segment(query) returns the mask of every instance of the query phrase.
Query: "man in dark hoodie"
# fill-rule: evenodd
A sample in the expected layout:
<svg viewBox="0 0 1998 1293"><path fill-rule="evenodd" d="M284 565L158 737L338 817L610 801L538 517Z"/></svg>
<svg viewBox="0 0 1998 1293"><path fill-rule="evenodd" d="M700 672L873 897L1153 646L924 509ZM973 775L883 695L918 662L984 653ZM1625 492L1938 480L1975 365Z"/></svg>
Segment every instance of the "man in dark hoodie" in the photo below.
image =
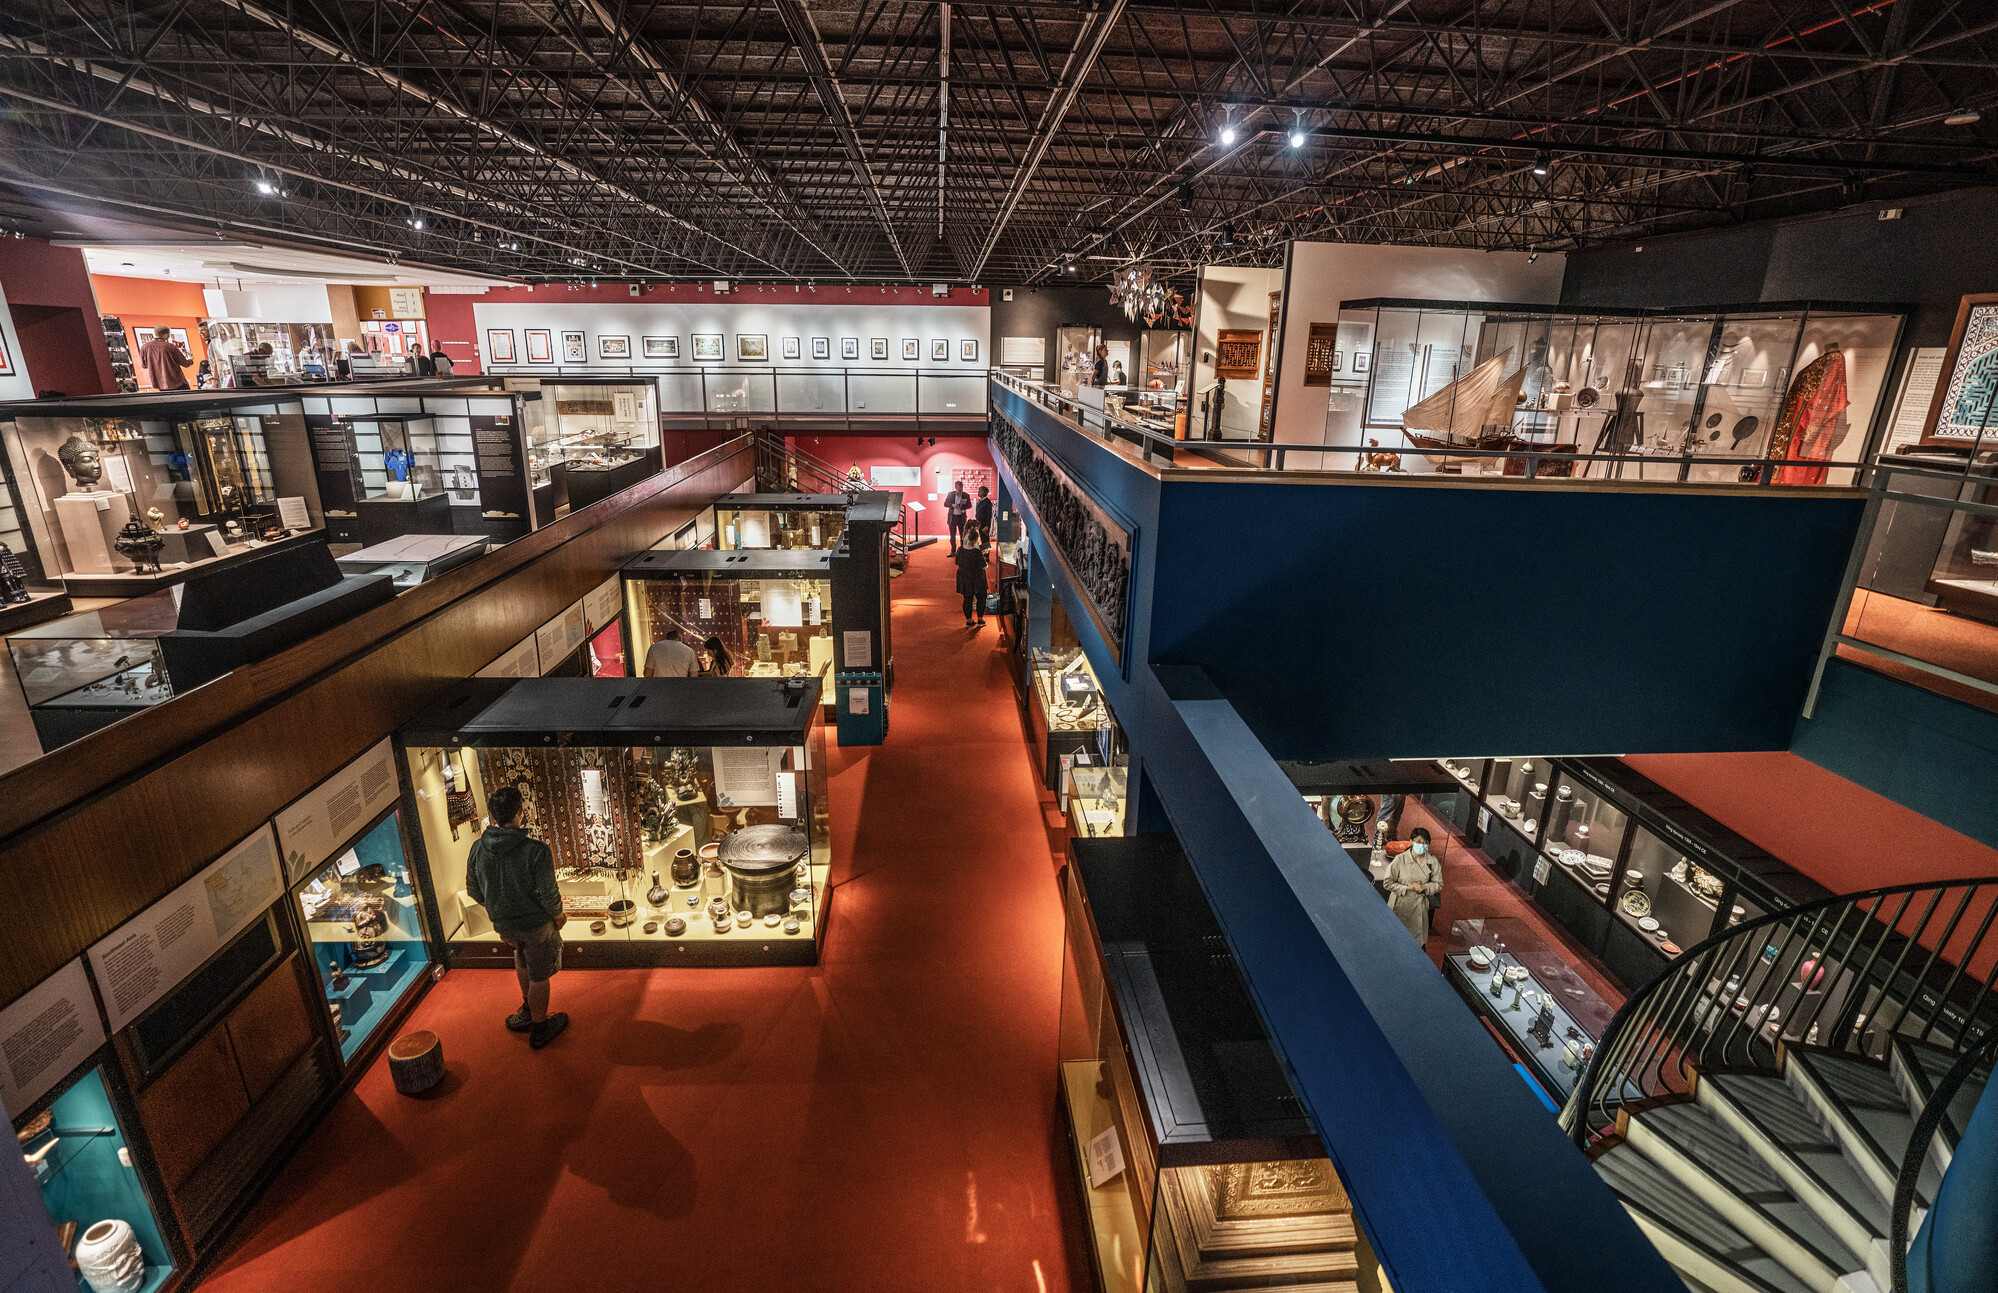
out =
<svg viewBox="0 0 1998 1293"><path fill-rule="evenodd" d="M560 931L566 920L556 882L551 851L546 844L530 837L519 824L524 797L510 784L493 791L487 801L492 824L473 845L468 858L467 891L472 899L484 906L496 932L512 950L523 999L522 1007L504 1021L509 1031L530 1033L530 1046L538 1050L554 1039L569 1023L566 1013L548 1013L551 978L560 970L563 944Z"/></svg>

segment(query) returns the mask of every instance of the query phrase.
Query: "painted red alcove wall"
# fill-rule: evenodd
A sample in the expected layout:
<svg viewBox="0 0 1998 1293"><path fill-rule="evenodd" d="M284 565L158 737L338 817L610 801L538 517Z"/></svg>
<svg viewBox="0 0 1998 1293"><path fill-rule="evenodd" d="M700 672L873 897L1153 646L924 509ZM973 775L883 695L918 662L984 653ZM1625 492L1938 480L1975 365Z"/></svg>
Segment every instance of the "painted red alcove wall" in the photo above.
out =
<svg viewBox="0 0 1998 1293"><path fill-rule="evenodd" d="M1906 883L1998 876L1998 852L1791 753L1778 751L1714 754L1625 755L1629 765L1837 894Z"/></svg>
<svg viewBox="0 0 1998 1293"><path fill-rule="evenodd" d="M55 246L40 238L0 238L0 285L21 343L23 367L37 390L59 390L71 396L105 393L117 390L84 257L80 249Z"/></svg>
<svg viewBox="0 0 1998 1293"><path fill-rule="evenodd" d="M926 435L918 448L914 434L889 436L838 435L786 437L788 442L844 471L857 463L871 478L873 465L916 466L921 472L922 486L901 488L905 499L923 503L925 510L918 521L912 513L908 521L910 530L926 536L945 534L946 529L940 499L965 468L983 472L982 479L990 483L996 479L986 439L977 436L937 437L933 446Z"/></svg>
<svg viewBox="0 0 1998 1293"><path fill-rule="evenodd" d="M202 288L198 284L119 276L91 275L90 280L101 314L117 316L125 330L136 361L138 348L158 325L182 329L187 333L189 352L198 363L208 355L199 331L199 320L209 314ZM142 389L149 389L142 372L140 378ZM196 372L189 369L188 377L191 384Z"/></svg>
<svg viewBox="0 0 1998 1293"><path fill-rule="evenodd" d="M482 298L471 294L441 293L425 289L424 298L425 322L432 345L439 347L453 360L453 376L477 375L481 372L473 304Z"/></svg>

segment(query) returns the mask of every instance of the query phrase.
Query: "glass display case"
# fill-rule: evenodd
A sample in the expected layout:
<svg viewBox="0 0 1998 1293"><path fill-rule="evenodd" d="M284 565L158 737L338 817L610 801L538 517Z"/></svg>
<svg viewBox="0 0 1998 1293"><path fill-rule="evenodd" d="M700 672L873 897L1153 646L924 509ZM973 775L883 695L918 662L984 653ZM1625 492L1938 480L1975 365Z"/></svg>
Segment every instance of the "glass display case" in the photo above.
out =
<svg viewBox="0 0 1998 1293"><path fill-rule="evenodd" d="M1107 838L1123 836L1128 774L1127 765L1071 768L1068 808L1071 833L1082 838Z"/></svg>
<svg viewBox="0 0 1998 1293"><path fill-rule="evenodd" d="M1366 347L1355 352L1365 382L1357 419L1342 399L1327 414L1325 444L1358 445L1357 434L1379 439L1385 448L1418 451L1403 458L1404 470L1521 473L1523 462L1444 451L1481 448L1630 455L1626 461L1542 463L1538 473L1712 483L1767 478L1775 483L1850 485L1870 446L1905 316L1889 310L1805 302L1725 310L1593 310L1462 302L1379 299L1342 303L1338 337ZM1741 463L1756 458L1807 460L1786 468ZM1342 353L1342 371L1356 362Z"/></svg>
<svg viewBox="0 0 1998 1293"><path fill-rule="evenodd" d="M349 437L348 465L358 518L358 540L366 547L373 547L410 534L451 534L451 501L445 486L434 417L417 414L338 414L334 415Z"/></svg>
<svg viewBox="0 0 1998 1293"><path fill-rule="evenodd" d="M715 501L716 547L727 550L762 549L834 549L839 542L852 496L841 494L763 494L729 495Z"/></svg>
<svg viewBox="0 0 1998 1293"><path fill-rule="evenodd" d="M676 628L686 644L700 651L716 639L729 657L731 672L749 677L822 676L833 661L835 630L840 626L832 593L832 553L809 550L652 550L623 567L629 658L642 672L654 645Z"/></svg>
<svg viewBox="0 0 1998 1293"><path fill-rule="evenodd" d="M1944 514L1947 519L1940 547L1925 588L1944 609L1989 623L1998 623L1998 517L1984 513L1953 509ZM1952 482L1947 487L1956 501L1990 507L1998 503L1998 452L1980 449L1945 466L1934 462L1919 464L1933 470L1961 471L1965 477L1960 484ZM1896 488L1919 489L1923 484L1914 477L1894 480ZM1942 450L1929 450L1932 455L1940 458Z"/></svg>
<svg viewBox="0 0 1998 1293"><path fill-rule="evenodd" d="M1056 335L1058 386L1063 394L1074 398L1080 388L1092 384L1095 351L1103 336L1100 328L1080 325L1059 327Z"/></svg>
<svg viewBox="0 0 1998 1293"><path fill-rule="evenodd" d="M1115 839L1071 839L1063 883L1066 924L1057 1084L1097 1287L1107 1293L1161 1293L1258 1287L1352 1288L1357 1277L1376 1278L1378 1268L1355 1224L1343 1183L1311 1131L1225 946L1210 907L1171 836L1147 835Z"/></svg>
<svg viewBox="0 0 1998 1293"><path fill-rule="evenodd" d="M486 823L487 794L503 784L523 792L525 829L551 848L566 918L562 940L581 965L812 964L823 938L832 867L823 710L818 679L693 678L689 679L543 678L509 682L476 679L405 729L402 737L429 878L453 964L511 965L511 957L465 883L471 850Z"/></svg>
<svg viewBox="0 0 1998 1293"><path fill-rule="evenodd" d="M509 384L517 388L538 387L525 412L529 474L536 496L536 513L546 522L564 508L579 509L630 486L660 468L660 417L657 381L626 377L545 381L519 379Z"/></svg>
<svg viewBox="0 0 1998 1293"><path fill-rule="evenodd" d="M431 961L412 877L403 849L397 813L392 809L359 835L349 847L292 889L344 1060L351 1060L392 1012Z"/></svg>
<svg viewBox="0 0 1998 1293"><path fill-rule="evenodd" d="M1122 732L1100 691L1095 674L1079 644L1056 649L1034 648L1029 651L1033 701L1030 708L1046 786L1061 796L1064 809L1072 769L1112 764L1110 751L1122 747Z"/></svg>
<svg viewBox="0 0 1998 1293"><path fill-rule="evenodd" d="M337 563L343 575L360 575L384 571L390 573L397 589L406 589L435 578L476 558L487 550L489 540L483 536L416 534L396 537L338 558Z"/></svg>
<svg viewBox="0 0 1998 1293"><path fill-rule="evenodd" d="M171 698L174 692L157 640L177 627L182 587L178 585L15 632L6 637L13 670L45 753Z"/></svg>
<svg viewBox="0 0 1998 1293"><path fill-rule="evenodd" d="M173 1275L177 1262L131 1153L118 1106L114 1104L103 1064L88 1068L65 1087L31 1105L14 1120L17 1141L35 1179L50 1222L63 1249L73 1258L134 1293L154 1293Z"/></svg>
<svg viewBox="0 0 1998 1293"><path fill-rule="evenodd" d="M1528 921L1510 916L1452 921L1444 954L1445 975L1479 1015L1489 1022L1515 1058L1524 1064L1552 1106L1560 1107L1572 1092L1620 1003L1610 1003L1568 965L1564 955L1551 948Z"/></svg>
<svg viewBox="0 0 1998 1293"><path fill-rule="evenodd" d="M1664 962L1733 923L1825 895L1821 887L1692 808L1667 796L1620 761L1535 758L1443 759L1439 765L1459 784L1465 810L1450 815L1496 869L1559 923L1620 982L1632 988L1653 976Z"/></svg>
<svg viewBox="0 0 1998 1293"><path fill-rule="evenodd" d="M144 404L72 402L71 407L104 409L103 414L0 415L0 432L24 515L17 517L46 577L62 580L73 595L127 596L171 583L185 567L241 554L290 533L276 515L280 495L304 498L310 516L318 501L305 453L305 430L295 402L215 406L196 396L166 393ZM273 465L272 437L285 438L297 466L283 472ZM129 538L149 533L159 541L135 547Z"/></svg>

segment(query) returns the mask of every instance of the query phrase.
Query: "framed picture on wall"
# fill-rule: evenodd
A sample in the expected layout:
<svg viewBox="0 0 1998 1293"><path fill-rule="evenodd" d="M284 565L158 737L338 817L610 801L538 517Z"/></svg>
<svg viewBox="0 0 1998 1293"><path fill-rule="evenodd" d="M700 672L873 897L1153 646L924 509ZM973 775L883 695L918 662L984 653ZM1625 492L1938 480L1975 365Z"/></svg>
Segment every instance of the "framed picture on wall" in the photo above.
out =
<svg viewBox="0 0 1998 1293"><path fill-rule="evenodd" d="M979 355L979 342L975 339L964 339L960 341L959 356L960 360L967 362L977 362Z"/></svg>
<svg viewBox="0 0 1998 1293"><path fill-rule="evenodd" d="M649 359L679 359L678 336L646 336L642 338L643 357Z"/></svg>
<svg viewBox="0 0 1998 1293"><path fill-rule="evenodd" d="M695 362L721 361L725 358L723 350L724 334L692 334L692 357Z"/></svg>
<svg viewBox="0 0 1998 1293"><path fill-rule="evenodd" d="M840 343L841 359L854 360L858 358L859 352L859 343L857 338L849 337L842 337Z"/></svg>
<svg viewBox="0 0 1998 1293"><path fill-rule="evenodd" d="M812 358L816 360L825 360L830 358L830 340L825 337L813 337L812 342Z"/></svg>
<svg viewBox="0 0 1998 1293"><path fill-rule="evenodd" d="M1356 373L1363 373L1369 371L1371 357L1370 352L1355 352L1352 358L1352 371Z"/></svg>
<svg viewBox="0 0 1998 1293"><path fill-rule="evenodd" d="M4 333L0 333L0 376L10 376L15 374L14 364L6 347Z"/></svg>
<svg viewBox="0 0 1998 1293"><path fill-rule="evenodd" d="M737 334L738 344L738 361L767 361L767 334Z"/></svg>
<svg viewBox="0 0 1998 1293"><path fill-rule="evenodd" d="M871 338L870 343L870 357L875 360L886 360L889 356L887 338Z"/></svg>
<svg viewBox="0 0 1998 1293"><path fill-rule="evenodd" d="M950 345L948 339L932 339L930 357L932 361L941 362L947 362L950 357Z"/></svg>
<svg viewBox="0 0 1998 1293"><path fill-rule="evenodd" d="M487 329L487 347L489 361L495 363L511 363L515 361L515 350L514 333L512 329Z"/></svg>
<svg viewBox="0 0 1998 1293"><path fill-rule="evenodd" d="M799 337L782 337L782 357L788 360L793 360L801 358L801 341Z"/></svg>
<svg viewBox="0 0 1998 1293"><path fill-rule="evenodd" d="M906 361L919 361L921 357L921 344L920 339L909 338L902 341L902 359Z"/></svg>
<svg viewBox="0 0 1998 1293"><path fill-rule="evenodd" d="M561 333L563 346L563 363L584 363L587 359L585 333L581 331L565 331Z"/></svg>
<svg viewBox="0 0 1998 1293"><path fill-rule="evenodd" d="M598 339L598 357L608 359L629 359L631 355L628 335L600 335Z"/></svg>
<svg viewBox="0 0 1998 1293"><path fill-rule="evenodd" d="M551 329L525 329L524 334L527 362L535 364L547 364L553 362L553 339Z"/></svg>

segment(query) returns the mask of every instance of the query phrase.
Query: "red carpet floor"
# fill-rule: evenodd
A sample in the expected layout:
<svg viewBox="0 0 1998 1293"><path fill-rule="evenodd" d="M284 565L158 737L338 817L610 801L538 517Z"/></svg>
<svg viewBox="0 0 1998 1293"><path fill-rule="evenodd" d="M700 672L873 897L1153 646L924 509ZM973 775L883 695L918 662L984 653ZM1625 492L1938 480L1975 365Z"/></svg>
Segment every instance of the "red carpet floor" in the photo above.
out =
<svg viewBox="0 0 1998 1293"><path fill-rule="evenodd" d="M965 631L942 545L918 552L894 591L897 674L888 744L833 755L835 857L845 860L822 965L811 969L570 971L556 978L556 1006L572 1015L569 1032L538 1055L499 1023L519 998L510 972L455 970L434 987L407 1024L442 1036L450 1077L432 1098L398 1097L379 1062L332 1111L237 1231L234 1249L202 1288L220 1293L398 1293L402 1290L893 1290L1053 1293L1090 1286L1053 1094L1063 925L1037 789L993 627Z"/></svg>

